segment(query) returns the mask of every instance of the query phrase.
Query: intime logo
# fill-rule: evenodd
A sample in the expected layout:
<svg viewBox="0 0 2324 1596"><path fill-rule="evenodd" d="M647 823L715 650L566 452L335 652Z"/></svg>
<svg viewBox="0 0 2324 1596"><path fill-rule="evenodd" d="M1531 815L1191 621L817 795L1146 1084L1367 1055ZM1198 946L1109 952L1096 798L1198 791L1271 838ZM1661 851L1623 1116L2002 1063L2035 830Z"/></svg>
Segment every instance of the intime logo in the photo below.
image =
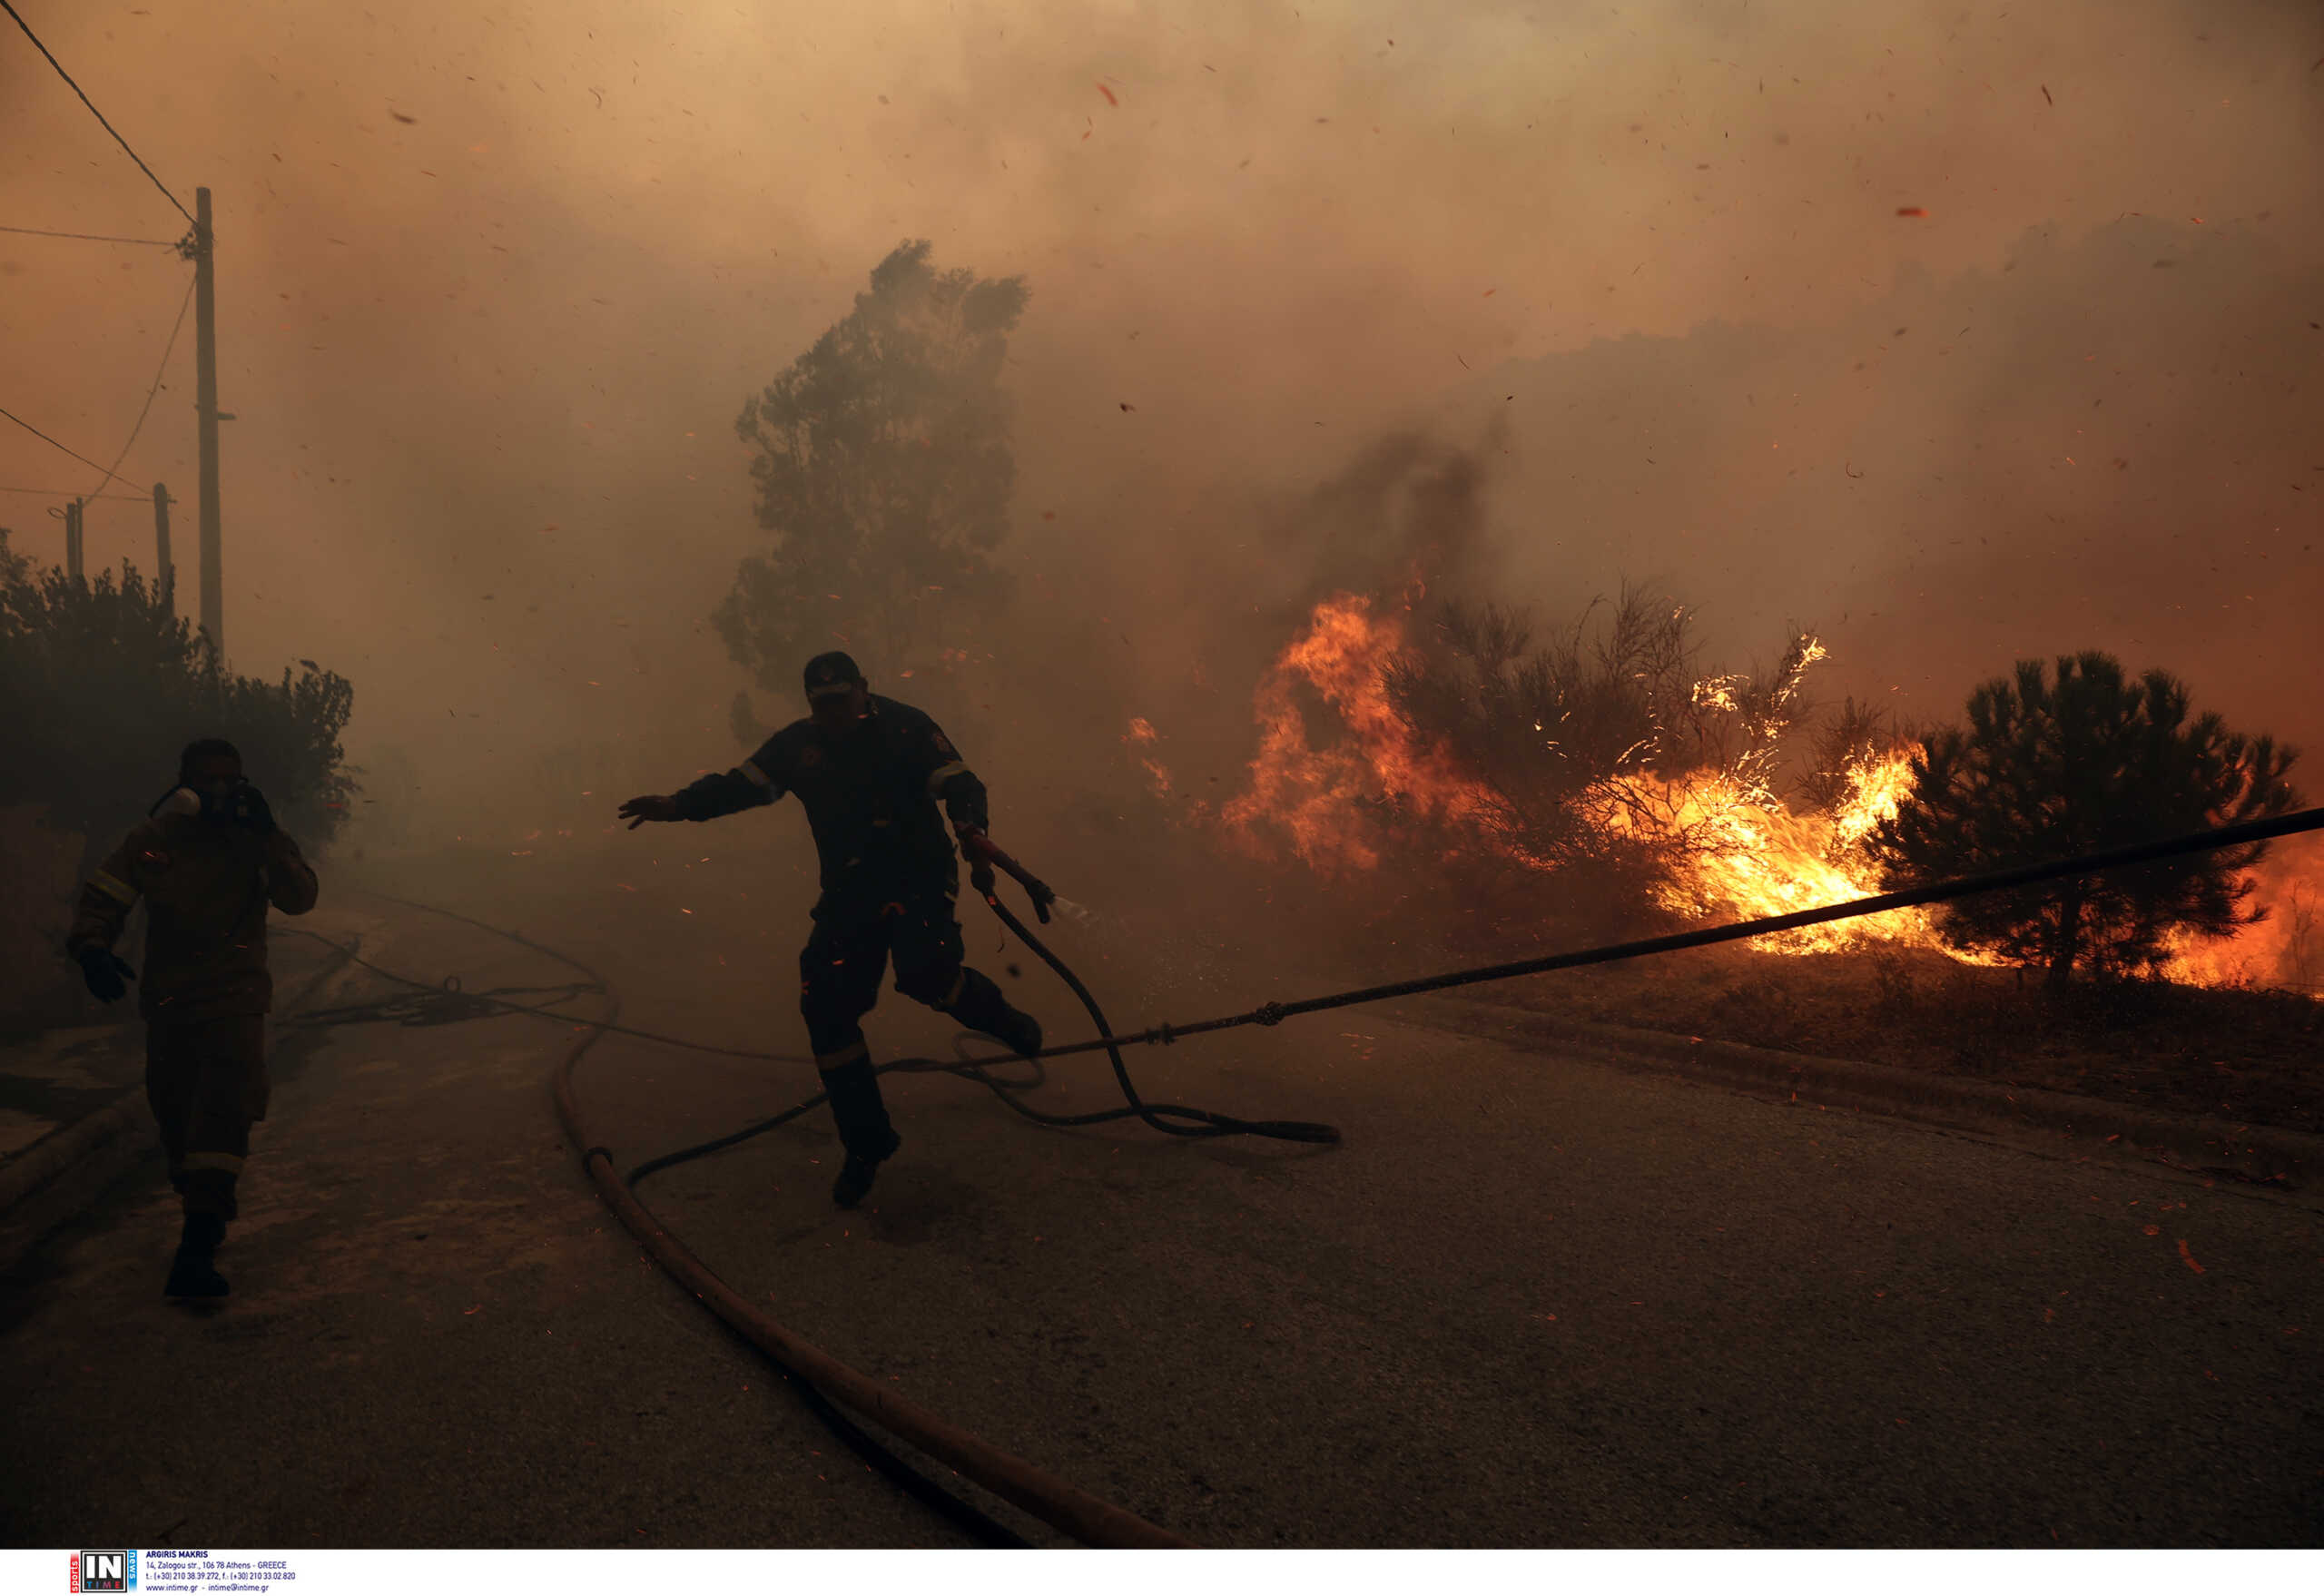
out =
<svg viewBox="0 0 2324 1596"><path fill-rule="evenodd" d="M73 1565L71 1589L74 1592L128 1592L136 1590L136 1553L130 1550L84 1551L78 1552Z"/></svg>

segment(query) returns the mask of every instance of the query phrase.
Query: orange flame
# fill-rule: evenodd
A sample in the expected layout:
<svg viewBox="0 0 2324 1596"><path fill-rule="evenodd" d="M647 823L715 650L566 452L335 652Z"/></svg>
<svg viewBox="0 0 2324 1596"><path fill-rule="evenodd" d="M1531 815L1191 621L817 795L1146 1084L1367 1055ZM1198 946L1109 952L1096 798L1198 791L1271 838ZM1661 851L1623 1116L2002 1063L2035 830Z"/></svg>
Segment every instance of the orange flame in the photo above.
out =
<svg viewBox="0 0 2324 1596"><path fill-rule="evenodd" d="M1262 860L1275 858L1278 839L1304 863L1327 877L1376 867L1384 842L1375 811L1392 799L1408 814L1437 820L1519 868L1547 873L1552 864L1528 852L1510 833L1504 803L1492 789L1462 772L1443 747L1417 734L1388 701L1384 675L1406 643L1400 618L1375 613L1370 600L1343 592L1317 604L1305 632L1285 649L1254 694L1261 745L1250 766L1250 788L1221 809L1218 823L1232 842ZM1688 842L1664 895L1664 906L1694 918L1757 918L1867 896L1879 890L1856 846L1878 819L1892 813L1909 777L1907 754L1900 752L1850 771L1851 796L1833 816L1792 814L1771 793L1725 772L1629 775L1604 784L1586 802L1600 827ZM1789 933L1767 942L1790 951L1823 951L1877 938L1935 945L1924 911L1900 911L1871 919ZM1336 712L1345 735L1324 747L1311 747L1298 695L1304 685ZM1697 700L1715 704L1732 695L1734 683L1718 677L1698 685Z"/></svg>
<svg viewBox="0 0 2324 1596"><path fill-rule="evenodd" d="M1490 789L1457 772L1442 747L1423 740L1394 710L1386 695L1384 675L1404 644L1400 624L1373 616L1370 599L1342 592L1316 605L1307 632L1287 647L1257 686L1254 707L1262 735L1248 792L1224 805L1219 821L1228 838L1257 858L1273 859L1277 837L1307 866L1327 876L1377 867L1380 858L1378 828L1364 809L1393 798L1418 813L1490 830L1497 802ZM1303 683L1335 710L1348 734L1342 743L1311 749L1296 691Z"/></svg>
<svg viewBox="0 0 2324 1596"><path fill-rule="evenodd" d="M2272 987L2324 998L2324 839L2310 835L2283 840L2246 877L2254 887L2250 906L2267 910L2267 918L2226 938L2208 939L2182 936L2171 940L2171 956L2164 970L2170 979L2193 985L2229 987Z"/></svg>
<svg viewBox="0 0 2324 1596"><path fill-rule="evenodd" d="M1402 617L1346 592L1324 599L1261 680L1253 696L1261 744L1250 765L1250 788L1220 808L1216 824L1233 846L1265 861L1285 850L1325 878L1376 869L1387 842L1384 810L1392 803L1405 816L1433 820L1517 869L1547 873L1555 866L1526 851L1511 832L1506 804L1492 788L1464 773L1443 745L1418 734L1390 703L1385 675L1407 644ZM1875 895L1883 888L1862 845L1876 823L1894 815L1910 785L1913 746L1858 756L1846 771L1846 794L1829 813L1794 813L1762 783L1767 755L1754 755L1734 769L1630 773L1599 783L1582 800L1592 825L1672 843L1673 871L1659 890L1662 907L1693 920L1764 918ZM2263 984L2324 994L2324 837L2284 843L2253 872L2255 903L2270 909L2270 920L2225 940L2180 939L2165 973L2174 980L2205 985ZM1938 950L1966 964L1999 961L1945 946L1925 910L1908 909L1757 939L1756 947L1787 953L1830 951L1886 942ZM1334 710L1344 734L1322 746L1311 746L1302 690ZM1734 707L1738 678L1715 677L1695 685L1697 706ZM1157 735L1144 719L1133 719L1124 744L1143 751ZM1148 756L1142 759L1159 795L1169 796L1169 773ZM1823 657L1810 641L1802 667Z"/></svg>

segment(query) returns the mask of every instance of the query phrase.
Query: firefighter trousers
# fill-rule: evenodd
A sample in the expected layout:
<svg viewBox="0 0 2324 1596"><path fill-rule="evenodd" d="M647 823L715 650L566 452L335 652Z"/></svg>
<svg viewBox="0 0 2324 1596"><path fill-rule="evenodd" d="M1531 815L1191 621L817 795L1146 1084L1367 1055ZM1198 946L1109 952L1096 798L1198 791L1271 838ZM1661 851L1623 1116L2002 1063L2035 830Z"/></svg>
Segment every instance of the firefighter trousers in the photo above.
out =
<svg viewBox="0 0 2324 1596"><path fill-rule="evenodd" d="M231 1219L237 1216L236 1186L248 1155L251 1125L265 1118L270 1089L264 1058L264 1014L248 1014L198 1020L150 1020L147 1029L146 1090L167 1158L172 1186L182 1195L185 1212Z"/></svg>
<svg viewBox="0 0 2324 1596"><path fill-rule="evenodd" d="M800 957L803 1014L842 1144L852 1154L876 1159L892 1150L895 1139L860 1023L874 1006L890 959L893 959L897 990L976 1030L988 1031L1013 1012L994 981L963 963L964 947L950 893L931 890L881 902L823 901L815 910L815 928Z"/></svg>

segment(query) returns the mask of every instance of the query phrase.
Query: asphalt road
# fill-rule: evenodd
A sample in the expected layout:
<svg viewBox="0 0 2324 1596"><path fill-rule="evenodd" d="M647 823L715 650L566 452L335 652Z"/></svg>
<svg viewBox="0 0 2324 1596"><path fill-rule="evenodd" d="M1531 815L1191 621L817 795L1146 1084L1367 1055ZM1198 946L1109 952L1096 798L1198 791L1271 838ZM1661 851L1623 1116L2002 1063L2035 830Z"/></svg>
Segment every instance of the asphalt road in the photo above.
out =
<svg viewBox="0 0 2324 1596"><path fill-rule="evenodd" d="M1147 1096L1248 1115L1333 1120L1344 1148L1167 1140L1139 1127L1048 1131L953 1078L889 1077L903 1146L862 1213L830 1207L838 1148L822 1114L645 1183L644 1197L713 1266L809 1339L990 1440L1204 1544L1241 1546L2313 1546L2324 1507L2324 1215L2275 1197L2119 1163L2072 1162L1885 1120L1788 1107L1357 1010L1132 1056ZM176 1223L156 1162L129 1177L9 1281L0 1337L15 1395L0 1417L11 1541L19 1544L956 1546L963 1538L848 1455L767 1366L652 1267L599 1205L556 1128L546 1079L570 1032L525 1018L278 1029L278 1089L222 1265L235 1296L215 1314L166 1305L158 1294ZM626 1022L796 1051L794 908L700 874L616 890L478 872L414 884L599 963L622 991ZM578 1075L585 1113L624 1167L786 1106L814 1089L811 1068L685 1054L616 1038L598 1044ZM457 970L467 988L556 986L570 972L488 934L343 892L305 923L430 980ZM891 993L871 1028L883 1054L941 1050L950 1028ZM1060 1062L1043 1105L1073 1111L1116 1101L1102 1059ZM1080 1033L1062 993L1026 980L1055 1037ZM1125 947L1095 939L1092 979L1129 980ZM971 961L999 971L989 925L971 926ZM320 1001L390 996L365 976Z"/></svg>

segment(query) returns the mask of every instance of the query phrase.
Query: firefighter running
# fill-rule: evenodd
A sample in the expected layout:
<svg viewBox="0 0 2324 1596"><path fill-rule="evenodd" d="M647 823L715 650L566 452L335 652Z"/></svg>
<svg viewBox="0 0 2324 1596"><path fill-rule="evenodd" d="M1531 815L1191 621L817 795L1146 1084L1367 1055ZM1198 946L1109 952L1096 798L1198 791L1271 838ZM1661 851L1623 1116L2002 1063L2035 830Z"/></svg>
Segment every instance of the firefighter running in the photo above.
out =
<svg viewBox="0 0 2324 1596"><path fill-rule="evenodd" d="M1039 1022L1009 1004L993 980L963 963L962 932L954 911L960 885L958 859L935 807L940 796L965 853L981 862L988 821L986 791L930 715L909 705L872 694L852 657L833 651L810 660L803 674L812 714L778 732L734 771L704 777L675 794L633 797L617 813L633 823L706 821L797 794L805 808L819 854L821 896L812 914L815 926L801 956L802 1010L846 1158L832 1191L837 1205L852 1208L868 1194L879 1165L901 1145L888 1117L860 1021L875 1004L884 968L892 957L898 990L1024 1054L1040 1049Z"/></svg>
<svg viewBox="0 0 2324 1596"><path fill-rule="evenodd" d="M187 746L181 757L178 785L132 831L84 887L65 949L81 964L91 993L105 1003L120 998L136 971L113 951L130 909L142 898L148 909L140 1010L147 1025L146 1088L184 1214L182 1237L164 1289L170 1297L222 1297L229 1292L212 1257L237 1210L236 1185L249 1152L250 1126L265 1117L269 1088L264 1058L264 1019L272 1000L265 938L268 904L290 915L304 914L317 902L318 880L257 789L243 780L240 755L229 742L208 738Z"/></svg>

